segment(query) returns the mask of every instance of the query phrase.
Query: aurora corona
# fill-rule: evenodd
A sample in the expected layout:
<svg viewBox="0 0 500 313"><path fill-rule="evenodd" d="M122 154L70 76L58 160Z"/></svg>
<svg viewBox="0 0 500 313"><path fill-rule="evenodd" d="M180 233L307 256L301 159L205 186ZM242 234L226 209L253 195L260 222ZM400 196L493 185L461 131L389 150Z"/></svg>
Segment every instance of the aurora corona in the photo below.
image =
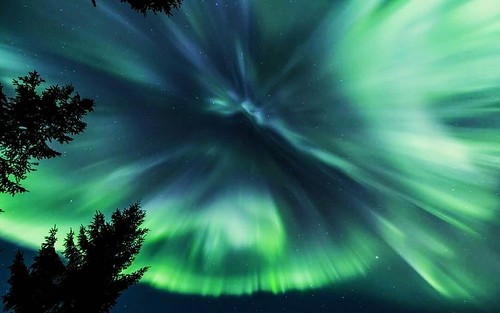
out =
<svg viewBox="0 0 500 313"><path fill-rule="evenodd" d="M151 266L143 282L168 291L211 295L244 294L260 291L280 292L317 288L360 278L371 279L401 260L435 293L453 300L482 301L499 295L496 281L500 272L499 222L500 160L500 8L495 1L308 1L186 1L174 17L136 15L122 6L83 7L60 0L45 4L31 1L27 9L32 20L45 26L0 22L1 30L8 42L0 43L0 81L8 87L12 78L26 74L27 69L37 69L51 83L73 83L82 95L96 99L96 113L88 117L88 129L71 144L62 148L64 156L44 163L25 182L31 192L13 197L1 195L0 237L36 249L49 228L56 224L62 232L88 222L95 209L111 211L141 198L150 230L136 266Z"/></svg>

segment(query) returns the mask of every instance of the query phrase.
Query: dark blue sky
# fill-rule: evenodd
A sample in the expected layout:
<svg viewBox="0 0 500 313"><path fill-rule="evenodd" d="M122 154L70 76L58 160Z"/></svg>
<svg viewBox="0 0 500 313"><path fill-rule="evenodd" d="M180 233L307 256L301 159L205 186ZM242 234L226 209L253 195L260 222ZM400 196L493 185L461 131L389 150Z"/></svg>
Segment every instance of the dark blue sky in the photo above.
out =
<svg viewBox="0 0 500 313"><path fill-rule="evenodd" d="M173 17L150 14L145 17L117 1L99 1L96 9L87 1L2 0L0 4L0 81L12 95L11 79L37 69L49 84L73 84L82 96L96 99L96 110L87 117L88 129L73 142L60 148L63 157L45 162L25 181L30 193L13 197L0 194L0 236L3 247L0 278L6 282L7 267L18 245L30 256L55 223L62 233L88 222L96 209L107 213L141 199L150 231L135 265L151 267L141 283L127 291L114 309L115 313L138 312L492 312L499 308L500 236L500 121L498 99L500 95L500 46L494 25L500 22L500 11L486 0L478 0L474 6L449 0L433 4L400 1L261 0L187 0Z"/></svg>

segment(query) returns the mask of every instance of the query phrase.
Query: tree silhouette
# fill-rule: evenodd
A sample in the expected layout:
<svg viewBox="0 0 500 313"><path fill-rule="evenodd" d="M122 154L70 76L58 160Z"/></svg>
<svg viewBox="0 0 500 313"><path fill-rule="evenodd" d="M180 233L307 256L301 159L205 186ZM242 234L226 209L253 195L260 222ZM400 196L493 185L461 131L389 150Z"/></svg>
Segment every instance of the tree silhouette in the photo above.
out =
<svg viewBox="0 0 500 313"><path fill-rule="evenodd" d="M156 12L164 13L172 17L172 11L175 7L175 9L179 9L183 0L120 0L121 2L125 2L129 3L132 9L142 13L142 14L146 15L148 10L153 11L156 15ZM94 6L97 6L96 0L91 0Z"/></svg>
<svg viewBox="0 0 500 313"><path fill-rule="evenodd" d="M23 252L17 251L13 264L9 267L11 275L7 282L11 286L7 294L3 298L5 310L18 313L28 313L37 312L36 304L31 299L33 292L29 272L24 262Z"/></svg>
<svg viewBox="0 0 500 313"><path fill-rule="evenodd" d="M72 85L61 86L55 85L47 88L39 94L37 90L44 81L36 71L12 81L16 92L15 98L7 98L3 91L3 87L0 83L0 192L14 194L27 191L20 183L24 180L29 172L35 171L38 164L35 160L54 158L62 154L54 150L48 144L55 141L61 144L68 143L74 139L69 135L76 135L85 129L86 123L82 121L83 116L89 112L93 111L94 101L90 99L80 97L78 93L72 96L74 89Z"/></svg>
<svg viewBox="0 0 500 313"><path fill-rule="evenodd" d="M72 229L67 235L64 241L64 254L66 262L62 262L54 247L56 240L56 228L51 229L29 270L25 266L22 254L18 252L10 269L11 275L9 279L10 289L3 299L5 310L16 313L78 313L83 312L94 313L109 312L122 292L139 281L147 270L146 266L130 273L124 273L130 266L141 249L145 236L148 230L141 227L145 217L145 213L136 202L123 211L117 210L111 215L111 222L106 222L104 215L97 211L90 226L80 228L76 244L74 239L75 235Z"/></svg>
<svg viewBox="0 0 500 313"><path fill-rule="evenodd" d="M57 228L53 227L49 232L49 236L45 237L45 241L42 245L32 264L29 269L30 275L30 281L32 288L32 295L30 299L33 305L37 308L36 312L55 312L55 310L59 304L59 286L62 275L64 271L64 265L56 251L55 246L57 239Z"/></svg>

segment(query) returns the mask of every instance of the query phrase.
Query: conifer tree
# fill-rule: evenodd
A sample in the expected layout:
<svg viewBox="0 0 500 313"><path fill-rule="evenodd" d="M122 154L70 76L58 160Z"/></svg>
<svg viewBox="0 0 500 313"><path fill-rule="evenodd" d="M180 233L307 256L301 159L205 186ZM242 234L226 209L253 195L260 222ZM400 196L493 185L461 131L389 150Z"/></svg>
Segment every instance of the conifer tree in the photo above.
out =
<svg viewBox="0 0 500 313"><path fill-rule="evenodd" d="M74 276L68 275L68 280L77 284L68 286L68 290L74 290L75 294L64 302L74 303L74 308L82 312L108 312L114 306L119 295L131 285L137 283L147 270L146 267L125 275L123 271L129 267L139 252L148 229L140 228L146 215L137 202L122 212L118 210L113 213L110 223L106 222L103 214L99 212L96 213L92 222L88 227L80 229L75 259L81 259L77 271L72 271ZM72 247L72 239L70 235L66 238L67 246Z"/></svg>
<svg viewBox="0 0 500 313"><path fill-rule="evenodd" d="M7 311L18 313L29 313L36 312L36 308L32 306L34 302L30 300L33 293L29 272L24 262L24 258L22 252L18 250L15 256L14 261L10 267L9 267L11 275L8 281L10 288L7 294L3 296L4 308Z"/></svg>
<svg viewBox="0 0 500 313"><path fill-rule="evenodd" d="M40 93L37 90L44 81L36 71L12 81L17 95L9 99L3 92L3 87L0 83L0 192L13 195L27 191L21 184L29 172L35 171L37 164L37 160L53 158L62 154L50 147L48 143L55 141L61 144L67 143L73 140L71 136L81 133L86 127L86 123L81 120L87 113L93 111L94 101L86 98L82 99L78 93L73 95L74 89L72 85L61 86L55 85L49 87Z"/></svg>
<svg viewBox="0 0 500 313"><path fill-rule="evenodd" d="M102 213L96 211L92 223L87 227L81 226L76 244L74 231L70 230L64 241L64 256L66 262L62 262L55 249L57 228L53 227L35 258L33 265L27 270L21 253L16 254L16 258L11 266L10 288L8 292L3 298L5 310L16 313L82 313L108 313L115 304L120 294L130 286L137 283L147 270L147 266L125 275L124 271L130 267L141 248L148 230L141 227L145 217L145 211L141 209L138 202L123 211L117 210L112 214L110 223L106 221Z"/></svg>
<svg viewBox="0 0 500 313"><path fill-rule="evenodd" d="M56 251L55 246L57 239L57 228L53 227L49 232L37 255L35 256L33 264L29 267L31 285L32 283L33 293L31 300L34 305L38 306L40 310L39 312L54 312L60 302L59 296L60 290L60 283L65 267Z"/></svg>
<svg viewBox="0 0 500 313"><path fill-rule="evenodd" d="M129 3L132 9L142 13L142 14L146 15L150 9L153 13L164 13L171 16L174 8L179 10L182 0L120 0L121 2L125 2ZM91 0L94 6L97 6L96 0Z"/></svg>

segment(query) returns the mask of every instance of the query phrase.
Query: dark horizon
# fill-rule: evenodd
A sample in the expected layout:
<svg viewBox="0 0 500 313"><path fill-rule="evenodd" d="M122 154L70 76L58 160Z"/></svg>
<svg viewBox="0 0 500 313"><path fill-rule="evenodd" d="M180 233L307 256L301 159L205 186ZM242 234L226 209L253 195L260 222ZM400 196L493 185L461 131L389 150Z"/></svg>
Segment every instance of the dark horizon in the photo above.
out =
<svg viewBox="0 0 500 313"><path fill-rule="evenodd" d="M418 294L409 296L405 295L406 300L390 299L387 295L367 294L366 291L352 289L360 286L355 282L332 287L301 292L297 291L275 294L260 292L252 295L215 297L169 293L153 288L141 283L131 287L122 294L111 313L139 313L160 312L179 313L192 312L215 313L229 312L250 313L279 313L283 312L298 313L306 313L310 312L323 313L339 312L346 313L385 313L389 312L408 313L491 313L496 307L500 307L500 303L491 303L489 308L482 308L483 304L461 303L450 304L436 296L431 304L427 296L421 295L427 301L418 301L408 306L408 302L412 299L419 298ZM15 253L19 247L4 241L0 241L0 264L4 267L11 263ZM0 271L1 290L7 290L7 271ZM29 263L37 251L26 249L21 249L25 255L25 260ZM369 290L369 285L364 287Z"/></svg>

